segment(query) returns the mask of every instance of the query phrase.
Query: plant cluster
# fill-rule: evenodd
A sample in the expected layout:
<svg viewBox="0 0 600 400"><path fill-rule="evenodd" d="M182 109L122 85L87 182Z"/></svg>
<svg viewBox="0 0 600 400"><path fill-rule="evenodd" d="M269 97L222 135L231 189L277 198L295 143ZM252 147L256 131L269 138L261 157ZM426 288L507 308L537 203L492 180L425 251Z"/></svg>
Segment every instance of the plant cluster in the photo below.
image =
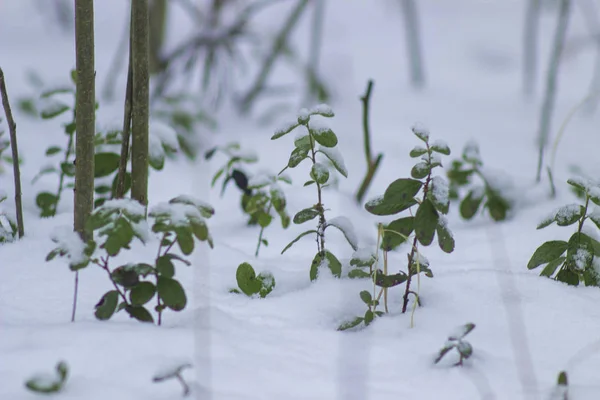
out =
<svg viewBox="0 0 600 400"><path fill-rule="evenodd" d="M244 262L238 266L236 273L236 279L239 289L235 288L230 290L231 293L241 294L242 293L250 297L257 295L261 298L265 298L270 293L271 293L275 286L275 279L272 273L265 271L262 272L257 275L253 267L248 263Z"/></svg>
<svg viewBox="0 0 600 400"><path fill-rule="evenodd" d="M372 267L379 257L365 259L360 256L353 257L351 264L359 268L370 267L370 274L376 285L381 287L384 292L389 288L406 282L402 311L406 313L410 293L419 301L418 294L411 289L411 281L414 276L419 276L421 272L429 277L433 277L428 260L419 252L419 246L430 246L436 235L440 249L448 254L454 251L455 242L445 216L449 210L448 184L443 177L433 175L435 168L442 166L441 155L450 155L450 148L442 141L430 142L428 130L416 126L412 130L416 137L423 142L424 146L417 146L410 151L411 158L420 158L411 171L411 178L400 178L390 184L383 195L368 201L365 205L365 209L372 214L379 216L396 215L407 210L411 215L396 219L379 229L378 246L383 251L384 271ZM407 271L391 275L387 274L387 253L403 243L410 241L412 236L412 243L408 256ZM413 207L417 208L413 215ZM356 275L362 275L357 272L352 273Z"/></svg>
<svg viewBox="0 0 600 400"><path fill-rule="evenodd" d="M553 278L557 280L575 286L582 282L587 286L600 286L600 278L594 264L595 258L600 256L600 242L593 237L583 232L585 220L591 220L597 228L600 229L600 212L591 210L590 202L600 206L600 184L584 178L570 178L567 183L584 195L584 204L575 203L566 205L554 211L538 224L537 229L542 229L555 222L559 226L569 226L577 223L577 230L571 236L568 241L558 240L548 241L543 244L535 251L527 265L528 269L534 269L546 265L539 275Z"/></svg>
<svg viewBox="0 0 600 400"><path fill-rule="evenodd" d="M14 240L17 234L17 225L2 208L2 204L7 198L6 194L0 191L0 244L10 242Z"/></svg>
<svg viewBox="0 0 600 400"><path fill-rule="evenodd" d="M247 225L257 225L261 227L254 256L258 257L261 245L268 246L268 241L264 236L264 231L272 222L276 214L279 218L284 229L288 228L290 224L290 219L286 208L287 202L283 191L280 185L281 182L288 184L292 183L291 179L285 175L278 176L270 173L260 173L252 176L242 165L247 164L255 164L259 158L253 153L242 151L239 143L230 143L224 146L218 146L210 150L204 156L209 161L218 151L227 157L227 163L218 170L213 177L211 184L212 188L222 177L221 192L221 197L229 183L233 181L241 193L240 205L243 211L249 218Z"/></svg>
<svg viewBox="0 0 600 400"><path fill-rule="evenodd" d="M68 377L68 367L65 361L59 361L55 367L55 372L53 375L45 374L39 374L27 380L25 383L26 388L33 392L46 394L59 392L63 389Z"/></svg>
<svg viewBox="0 0 600 400"><path fill-rule="evenodd" d="M511 203L502 193L499 189L495 187L482 171L483 164L477 143L471 141L465 145L462 155L462 159L453 160L451 167L447 174L449 182L449 196L451 200L460 200L460 204L459 209L461 217L467 220L471 219L481 210L482 214L486 209L494 221L500 221L505 220L508 212L511 208ZM475 176L482 182L475 185L472 181ZM461 196L467 188L469 189L464 197Z"/></svg>
<svg viewBox="0 0 600 400"><path fill-rule="evenodd" d="M464 361L472 356L473 352L471 344L463 339L467 335L475 328L475 324L471 323L468 323L457 329L456 332L449 336L447 341L443 347L439 352L438 355L434 361L435 364L439 363L444 357L448 353L453 349L456 349L460 360L454 366L462 366Z"/></svg>
<svg viewBox="0 0 600 400"><path fill-rule="evenodd" d="M76 233L69 231L54 235L53 240L58 246L47 255L47 262L58 256L69 258L70 270L77 271L93 264L105 270L113 289L105 293L96 306L95 316L100 320L106 320L123 309L131 317L143 322L154 322L154 318L145 306L156 297L155 309L160 326L163 312L167 308L177 312L183 310L187 303L186 293L181 284L175 277L175 270L176 261L188 266L192 264L173 250L176 243L183 256L189 256L195 249L195 239L208 242L212 249L213 243L205 220L214 214L214 210L211 206L189 196L178 196L166 203L155 205L148 214L153 220L151 231L158 236L158 249L153 263L129 263L113 268L110 263L123 250L129 250L134 238L145 244L151 239L149 233L145 207L133 200L122 199L108 201L94 210L87 224L87 230L96 234L96 238L84 243Z"/></svg>
<svg viewBox="0 0 600 400"><path fill-rule="evenodd" d="M305 182L304 187L314 185L316 189L317 200L315 204L296 213L293 219L294 224L302 224L317 218L317 227L302 233L291 242L282 250L282 254L297 242L304 236L314 234L316 238L317 252L312 262L309 275L312 282L316 280L321 269L328 268L335 277L340 277L342 268L341 264L337 257L325 247L326 229L332 225L342 232L350 245L356 251L358 247L357 238L350 220L342 216L337 217L327 221L325 214L326 209L323 200L323 189L328 186L331 174L329 167L317 158L319 154L327 158L340 174L347 178L347 171L342 156L337 149L338 139L333 130L314 117L318 116L330 118L335 115L329 106L322 104L309 110L305 109L300 110L296 120L277 130L270 140L279 139L301 126L305 128L307 132L300 132L294 140L294 149L291 153L287 166L280 171L279 176L289 168L296 168L305 160L309 160L311 164L309 180Z"/></svg>
<svg viewBox="0 0 600 400"><path fill-rule="evenodd" d="M43 176L50 174L58 175L58 186L55 192L44 191L37 194L36 203L40 211L40 216L47 217L55 215L64 190L74 188L75 164L75 113L76 73L73 69L71 73L71 83L67 85L43 89L43 85L40 81L39 99L21 99L20 107L28 115L46 120L51 120L59 117L66 113L71 111L71 119L62 126L67 139L65 145L52 145L47 148L45 154L50 159L50 165L42 169L33 179L33 184ZM95 181L95 208L107 200L115 197L117 188L117 171L119 167L122 138L122 133L120 129L110 129L101 132L97 132L95 136L94 177ZM163 169L165 162L165 157L178 151L179 146L176 138L172 138L160 130L151 130L149 160L149 166L158 171ZM131 189L131 174L127 171L124 178L125 194ZM69 96L70 101L65 101L64 96ZM96 110L100 106L96 102Z"/></svg>

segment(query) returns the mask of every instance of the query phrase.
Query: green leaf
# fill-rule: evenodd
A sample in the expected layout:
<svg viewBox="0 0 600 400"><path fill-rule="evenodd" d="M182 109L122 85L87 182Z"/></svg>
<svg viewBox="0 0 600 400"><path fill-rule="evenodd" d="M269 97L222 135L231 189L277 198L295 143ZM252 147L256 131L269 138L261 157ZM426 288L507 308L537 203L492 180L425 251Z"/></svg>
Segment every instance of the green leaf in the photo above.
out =
<svg viewBox="0 0 600 400"><path fill-rule="evenodd" d="M364 206L367 211L372 214L379 216L385 216L397 214L411 207L417 203L416 199L412 199L405 203L395 203L389 200L385 200L384 196L379 196L368 201Z"/></svg>
<svg viewBox="0 0 600 400"><path fill-rule="evenodd" d="M302 161L308 157L308 153L310 148L302 147L300 148L295 148L292 152L289 159L288 163L288 167L290 168L294 168L299 165Z"/></svg>
<svg viewBox="0 0 600 400"><path fill-rule="evenodd" d="M70 109L68 105L58 101L53 101L47 104L43 110L41 110L40 115L42 119L52 119L62 114Z"/></svg>
<svg viewBox="0 0 600 400"><path fill-rule="evenodd" d="M372 300L373 300L370 292L365 290L364 290L360 292L360 297L363 302L368 305L371 305Z"/></svg>
<svg viewBox="0 0 600 400"><path fill-rule="evenodd" d="M431 144L430 149L435 152L445 155L450 155L451 153L450 149L447 144L440 141L435 141L435 142Z"/></svg>
<svg viewBox="0 0 600 400"><path fill-rule="evenodd" d="M280 213L284 211L286 206L286 199L284 194L282 190L280 190L277 186L275 187L271 187L270 190L270 196L272 204L275 209L278 213Z"/></svg>
<svg viewBox="0 0 600 400"><path fill-rule="evenodd" d="M99 302L95 305L95 315L97 319L102 320L108 320L114 313L117 307L119 295L116 290L111 290L103 295Z"/></svg>
<svg viewBox="0 0 600 400"><path fill-rule="evenodd" d="M367 310L365 313L364 320L365 325L368 326L374 319L374 314L371 310Z"/></svg>
<svg viewBox="0 0 600 400"><path fill-rule="evenodd" d="M150 152L148 158L148 164L155 170L160 171L164 168L165 160L165 155L163 151L158 151L160 152Z"/></svg>
<svg viewBox="0 0 600 400"><path fill-rule="evenodd" d="M61 152L62 150L60 147L56 146L52 146L48 148L47 148L46 152L46 156L50 156Z"/></svg>
<svg viewBox="0 0 600 400"><path fill-rule="evenodd" d="M154 319L150 313L145 307L141 306L129 306L129 305L125 307L126 312L130 315L130 317L135 319L141 322L150 323L154 323Z"/></svg>
<svg viewBox="0 0 600 400"><path fill-rule="evenodd" d="M330 128L326 127L318 128L319 129L314 129L309 125L310 132L317 143L325 147L330 148L334 147L338 144L338 139L334 132Z"/></svg>
<svg viewBox="0 0 600 400"><path fill-rule="evenodd" d="M259 294L261 298L265 298L268 294L272 292L276 284L275 279L272 273L268 271L263 271L257 276L257 280L261 283L261 288Z"/></svg>
<svg viewBox="0 0 600 400"><path fill-rule="evenodd" d="M139 283L139 276L137 272L132 268L128 265L124 265L119 267L112 271L111 277L115 283L122 286L126 288L131 288L135 286Z"/></svg>
<svg viewBox="0 0 600 400"><path fill-rule="evenodd" d="M128 249L135 233L129 221L124 218L118 218L114 223L113 227L107 234L106 242L100 247L105 249L109 255L114 257L119 253L121 249Z"/></svg>
<svg viewBox="0 0 600 400"><path fill-rule="evenodd" d="M49 379L45 376L35 376L25 382L25 386L30 390L37 393L46 393L44 394L60 392L63 388L68 375L68 369L67 364L63 361L59 361L55 367L56 376Z"/></svg>
<svg viewBox="0 0 600 400"><path fill-rule="evenodd" d="M412 127L412 132L421 140L426 143L428 143L429 139L429 130L425 128L416 126Z"/></svg>
<svg viewBox="0 0 600 400"><path fill-rule="evenodd" d="M384 274L379 268L373 275L373 281L377 286L385 288L389 288L397 286L407 281L408 277L406 273L400 272L396 274L388 275Z"/></svg>
<svg viewBox="0 0 600 400"><path fill-rule="evenodd" d="M411 170L411 177L415 179L422 179L428 176L431 171L431 167L428 163L424 162L420 162L413 166Z"/></svg>
<svg viewBox="0 0 600 400"><path fill-rule="evenodd" d="M132 270L139 276L145 277L155 272L154 268L152 265L144 263L139 263L128 267Z"/></svg>
<svg viewBox="0 0 600 400"><path fill-rule="evenodd" d="M341 269L342 269L340 261L329 251L325 249L324 254L321 252L317 253L313 260L311 264L310 273L310 280L313 281L318 278L320 268L325 267L329 268L334 277L341 277Z"/></svg>
<svg viewBox="0 0 600 400"><path fill-rule="evenodd" d="M484 196L484 192L479 189L481 188L476 188L468 192L467 196L461 201L459 208L460 214L464 219L469 220L473 218L477 212L482 202Z"/></svg>
<svg viewBox="0 0 600 400"><path fill-rule="evenodd" d="M443 177L435 176L431 181L429 190L427 194L427 198L432 202L435 207L437 211L443 214L447 214L449 210L449 191L448 184Z"/></svg>
<svg viewBox="0 0 600 400"><path fill-rule="evenodd" d="M174 311L180 311L184 309L187 303L186 293L180 283L175 279L158 276L157 291L163 302L166 306Z"/></svg>
<svg viewBox="0 0 600 400"><path fill-rule="evenodd" d="M319 216L319 211L311 207L312 208L307 208L300 211L294 216L293 221L296 224L301 224L311 220Z"/></svg>
<svg viewBox="0 0 600 400"><path fill-rule="evenodd" d="M41 216L46 217L54 215L55 211L54 211L58 200L57 196L51 193L47 192L42 192L37 195L36 200L36 204L41 210Z"/></svg>
<svg viewBox="0 0 600 400"><path fill-rule="evenodd" d="M247 296L251 296L255 294L259 293L262 287L262 282L257 279L256 274L252 266L245 262L238 266L236 273L236 279L239 287Z"/></svg>
<svg viewBox="0 0 600 400"><path fill-rule="evenodd" d="M447 225L447 220L441 217L436 228L438 243L441 250L447 253L452 253L455 247L455 241L452 234Z"/></svg>
<svg viewBox="0 0 600 400"><path fill-rule="evenodd" d="M211 187L215 187L214 186L219 178L222 176L225 171L225 170L223 167L216 172L211 181Z"/></svg>
<svg viewBox="0 0 600 400"><path fill-rule="evenodd" d="M568 226L578 221L584 213L585 211L584 207L580 205L576 204L572 204L561 207L556 213L555 220L559 226Z"/></svg>
<svg viewBox="0 0 600 400"><path fill-rule="evenodd" d="M367 272L357 268L352 270L348 273L348 277L351 279L355 279L368 278L370 277L370 273Z"/></svg>
<svg viewBox="0 0 600 400"><path fill-rule="evenodd" d="M591 267L594 255L594 250L591 239L590 237L583 233L575 232L571 237L568 243L567 248L566 264L570 267L577 271L584 271Z"/></svg>
<svg viewBox="0 0 600 400"><path fill-rule="evenodd" d="M303 187L309 186L315 183L315 181L314 180L310 180L306 182L305 182L303 186L305 186Z"/></svg>
<svg viewBox="0 0 600 400"><path fill-rule="evenodd" d="M181 227L182 228L175 228L176 234L176 240L180 248L181 252L185 255L189 255L193 252L194 248L194 238L190 229Z"/></svg>
<svg viewBox="0 0 600 400"><path fill-rule="evenodd" d="M294 244L299 241L302 237L312 233L316 234L318 232L315 230L310 230L302 233L298 236L283 249L281 253L282 254L286 251Z"/></svg>
<svg viewBox="0 0 600 400"><path fill-rule="evenodd" d="M345 322L339 326L337 330L340 331L344 331L355 327L362 323L364 319L363 317L357 317L352 320Z"/></svg>
<svg viewBox="0 0 600 400"><path fill-rule="evenodd" d="M557 381L557 385L566 386L568 386L568 381L567 374L565 371L561 371L559 374Z"/></svg>
<svg viewBox="0 0 600 400"><path fill-rule="evenodd" d="M421 188L423 184L421 181L412 179L401 178L396 180L389 185L384 194L385 200L393 203L402 204L413 204L414 198Z"/></svg>
<svg viewBox="0 0 600 400"><path fill-rule="evenodd" d="M120 155L115 153L105 152L96 153L94 157L95 168L94 171L94 177L97 178L108 176L118 170L120 159Z"/></svg>
<svg viewBox="0 0 600 400"><path fill-rule="evenodd" d="M316 162L311 168L311 170L310 175L313 180L322 185L326 183L329 179L330 173L329 174L329 169L323 164Z"/></svg>
<svg viewBox="0 0 600 400"><path fill-rule="evenodd" d="M208 228L206 224L203 220L199 220L194 218L190 219L190 223L193 235L200 241L204 241L208 240L209 234Z"/></svg>
<svg viewBox="0 0 600 400"><path fill-rule="evenodd" d="M276 130L274 134L271 138L271 140L274 140L279 138L287 134L300 125L297 123L291 123L284 127Z"/></svg>
<svg viewBox="0 0 600 400"><path fill-rule="evenodd" d="M567 268L562 268L557 274L555 279L558 281L574 286L578 286L579 282L579 275L575 272Z"/></svg>
<svg viewBox="0 0 600 400"><path fill-rule="evenodd" d="M62 162L60 165L61 170L63 174L69 177L74 177L75 175L75 165L71 162Z"/></svg>
<svg viewBox="0 0 600 400"><path fill-rule="evenodd" d="M540 274L540 276L545 276L550 278L555 272L557 268L563 264L566 259L566 257L560 257L548 263L545 268L544 268Z"/></svg>
<svg viewBox="0 0 600 400"><path fill-rule="evenodd" d="M133 306L140 306L145 304L153 298L156 292L156 289L153 283L145 281L140 283L132 288L129 294L130 301Z"/></svg>
<svg viewBox="0 0 600 400"><path fill-rule="evenodd" d="M490 190L488 190L487 195L488 199L486 203L486 207L487 207L493 220L496 221L501 221L506 220L507 212L510 207L509 203L503 198L501 196Z"/></svg>
<svg viewBox="0 0 600 400"><path fill-rule="evenodd" d="M412 233L414 229L414 216L397 219L393 221L384 228L382 243L382 249L385 251L390 251L406 241Z"/></svg>
<svg viewBox="0 0 600 400"><path fill-rule="evenodd" d="M329 160L333 166L340 174L346 178L348 177L348 172L344 163L343 159L341 155L337 149L333 148L321 147L316 151L326 156Z"/></svg>
<svg viewBox="0 0 600 400"><path fill-rule="evenodd" d="M411 158L416 158L428 153L427 149L420 146L416 146L411 150L409 154Z"/></svg>
<svg viewBox="0 0 600 400"><path fill-rule="evenodd" d="M415 234L419 242L424 246L428 246L432 243L438 223L439 219L438 213L430 200L425 199L418 208L416 213L414 222L415 230Z"/></svg>
<svg viewBox="0 0 600 400"><path fill-rule="evenodd" d="M527 268L530 269L534 269L540 266L540 265L548 263L560 257L566 251L568 246L567 242L563 241L548 241L543 244L536 250L528 263Z"/></svg>

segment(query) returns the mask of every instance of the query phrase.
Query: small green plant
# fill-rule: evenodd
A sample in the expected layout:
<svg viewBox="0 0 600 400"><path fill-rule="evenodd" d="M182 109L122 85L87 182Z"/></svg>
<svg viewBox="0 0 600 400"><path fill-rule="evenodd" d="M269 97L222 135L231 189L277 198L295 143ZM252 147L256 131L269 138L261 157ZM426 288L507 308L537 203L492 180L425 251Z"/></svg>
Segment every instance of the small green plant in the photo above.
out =
<svg viewBox="0 0 600 400"><path fill-rule="evenodd" d="M419 295L410 288L413 275L418 277L422 271L427 277L433 277L428 260L419 252L419 245L430 246L437 234L438 244L441 250L447 253L454 252L455 242L445 216L449 210L448 184L442 176L433 176L434 169L442 166L440 155L450 155L450 148L442 141L430 142L429 133L426 129L413 126L412 130L416 137L424 143L426 147L418 146L410 150L410 157L422 159L411 170L411 178L400 178L390 184L383 195L368 201L365 205L365 209L372 214L379 216L395 215L407 210L412 214L395 220L380 229L381 240L377 239L384 253L384 266L386 271L376 273L373 277L378 285L386 289L406 282L402 311L406 313L410 294L413 294L419 303ZM387 252L408 241L414 235L408 257L407 272L387 276ZM355 259L353 263L360 266L360 259ZM416 205L416 211L413 216L412 209ZM416 196L421 193L420 199Z"/></svg>
<svg viewBox="0 0 600 400"><path fill-rule="evenodd" d="M463 340L465 336L471 332L475 328L475 324L471 323L468 323L458 329L455 333L449 336L447 341L443 347L439 352L438 355L434 361L435 364L439 363L447 353L454 349L458 352L459 361L453 365L458 366L462 366L464 361L472 356L473 352L472 345L468 342Z"/></svg>
<svg viewBox="0 0 600 400"><path fill-rule="evenodd" d="M527 265L528 269L534 269L542 265L546 265L539 275L548 277L577 287L582 280L586 286L599 286L600 280L597 272L594 267L594 258L600 256L600 242L583 232L585 220L591 220L600 230L600 213L596 211L590 212L590 202L600 206L600 184L584 178L570 178L567 183L585 194L585 200L583 205L574 203L561 207L550 214L536 228L542 229L556 222L558 226L569 226L577 223L577 231L572 234L568 242L560 240L548 241L541 245L534 253Z"/></svg>
<svg viewBox="0 0 600 400"><path fill-rule="evenodd" d="M511 207L511 202L505 198L500 190L495 187L482 171L483 164L481 159L478 145L472 141L465 145L462 155L462 159L453 160L450 170L446 173L449 180L449 193L450 199L456 200L460 200L459 212L462 218L469 220L473 218L479 210L483 211L487 210L494 221L501 221L506 219L507 214ZM467 194L460 201L462 189L461 188L469 187ZM477 176L482 183L478 185L472 183L473 176Z"/></svg>
<svg viewBox="0 0 600 400"><path fill-rule="evenodd" d="M74 188L75 164L75 118L76 72L72 70L70 84L47 89L43 89L43 84L37 89L41 92L37 101L33 98L29 99L21 99L20 104L22 110L26 111L27 115L45 120L51 120L57 118L70 111L72 118L62 126L68 142L63 146L53 145L47 148L45 154L50 159L50 164L42 169L33 179L32 184L47 174L58 174L58 186L56 192L40 192L36 197L36 202L42 217L50 217L55 215L64 190ZM100 206L105 201L114 197L116 190L117 174L120 158L120 150L122 139L122 133L120 129L108 129L95 134L95 207ZM149 163L152 168L158 171L163 169L166 155L176 153L178 149L177 139L171 137L162 130L152 128L156 124L151 122L150 137L150 152ZM130 174L126 173L125 180L125 192L129 191L131 184ZM65 96L69 96L70 102L63 101ZM55 161L56 157L60 157L60 161ZM96 102L96 110L100 106Z"/></svg>
<svg viewBox="0 0 600 400"><path fill-rule="evenodd" d="M171 379L176 379L182 385L183 389L183 396L185 397L190 394L190 388L184 379L182 375L183 370L187 368L191 368L193 366L189 363L179 363L163 368L155 374L153 378L153 382L157 383L165 381Z"/></svg>
<svg viewBox="0 0 600 400"><path fill-rule="evenodd" d="M31 378L25 382L26 388L33 392L42 393L55 393L59 392L63 389L68 377L68 367L65 361L59 361L55 367L55 374L51 375L47 374L39 374Z"/></svg>
<svg viewBox="0 0 600 400"><path fill-rule="evenodd" d="M238 266L236 273L236 278L239 289L235 288L230 290L231 293L244 294L250 297L257 295L261 298L265 298L270 293L271 293L275 286L275 280L273 274L267 271L264 271L256 275L254 268L248 263L244 262Z"/></svg>
<svg viewBox="0 0 600 400"><path fill-rule="evenodd" d="M177 244L182 254L188 257L195 249L195 240L206 241L212 249L213 243L205 220L214 214L214 210L211 206L189 196L179 196L166 203L159 204L152 208L149 215L153 220L152 232L158 236L158 252L153 264L143 263L128 263L113 269L110 264L112 258L116 257L121 251L129 249L135 237L144 244L150 239L145 207L133 200L123 199L108 201L94 210L88 221L87 231L96 233L96 239L84 244L77 234L69 230L57 233L52 239L58 246L49 253L46 259L48 262L57 256L68 257L70 269L76 271L93 263L105 271L114 289L105 293L96 306L95 317L100 320L109 320L115 313L124 309L131 317L143 322L154 322L154 318L145 305L156 297L155 310L158 316L158 325L162 320L162 312L167 308L177 312L183 310L187 303L186 293L179 281L175 279L175 262L191 265L189 261L174 252L174 245Z"/></svg>
<svg viewBox="0 0 600 400"><path fill-rule="evenodd" d="M2 208L1 204L6 200L7 196L4 192L0 191L0 244L14 241L17 233L17 225L8 215Z"/></svg>
<svg viewBox="0 0 600 400"><path fill-rule="evenodd" d="M566 371L561 371L557 378L557 385L552 395L552 400L569 400L569 396L568 391L569 388L568 383L568 377Z"/></svg>
<svg viewBox="0 0 600 400"><path fill-rule="evenodd" d="M300 110L296 121L287 124L282 128L276 131L270 140L276 140L288 134L295 129L302 126L306 129L306 133L302 132L294 140L294 149L289 158L288 165L280 171L279 175L289 168L295 168L307 159L311 162L310 178L303 186L316 185L317 203L296 213L293 219L294 224L301 224L318 218L317 228L303 232L291 242L282 250L282 254L303 237L312 233L316 236L317 252L311 264L309 276L312 282L317 279L320 269L327 267L336 278L341 276L341 264L337 257L325 248L325 234L328 227L333 226L340 230L344 235L351 247L356 251L358 247L356 235L350 221L345 217L337 217L327 222L325 216L326 209L323 200L323 188L328 186L331 175L328 166L317 159L317 155L321 154L329 160L340 174L347 178L347 171L342 156L336 148L338 141L336 134L328 127L312 117L319 116L329 118L334 116L332 109L323 103L310 110L306 109Z"/></svg>

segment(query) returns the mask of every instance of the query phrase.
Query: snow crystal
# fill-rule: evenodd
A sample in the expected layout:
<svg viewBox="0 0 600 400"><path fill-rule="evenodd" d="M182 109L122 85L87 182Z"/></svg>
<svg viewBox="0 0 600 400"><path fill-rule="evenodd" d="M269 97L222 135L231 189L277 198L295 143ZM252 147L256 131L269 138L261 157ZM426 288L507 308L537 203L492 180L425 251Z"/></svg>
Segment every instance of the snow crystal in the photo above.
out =
<svg viewBox="0 0 600 400"><path fill-rule="evenodd" d="M152 118L149 122L149 133L150 141L154 137L160 141L160 143L174 150L179 148L179 143L177 137L177 133L175 129L161 121Z"/></svg>
<svg viewBox="0 0 600 400"><path fill-rule="evenodd" d="M443 177L439 176L435 176L432 180L432 193L435 199L439 202L445 204L449 204L449 189L447 181Z"/></svg>
<svg viewBox="0 0 600 400"><path fill-rule="evenodd" d="M248 181L248 187L253 188L257 188L266 186L270 184L274 181L273 177L263 173L261 173L251 177Z"/></svg>
<svg viewBox="0 0 600 400"><path fill-rule="evenodd" d="M555 218L560 221L561 220L570 220L581 212L581 206L578 204L573 203L559 208L556 212L556 214Z"/></svg>
<svg viewBox="0 0 600 400"><path fill-rule="evenodd" d="M82 264L86 261L85 248L85 244L79 235L79 234L73 231L72 227L64 226L60 226L53 231L50 238L57 244L59 249L67 253L67 257L70 259L72 264Z"/></svg>
<svg viewBox="0 0 600 400"><path fill-rule="evenodd" d="M113 199L111 200L106 200L101 207L105 210L113 210L117 209L119 210L123 210L130 215L144 218L146 211L145 207L140 203L135 200L131 199Z"/></svg>
<svg viewBox="0 0 600 400"><path fill-rule="evenodd" d="M313 113L317 113L329 116L334 116L334 113L332 109L329 105L325 104L319 104L311 109L312 114Z"/></svg>
<svg viewBox="0 0 600 400"><path fill-rule="evenodd" d="M330 148L319 146L319 151L327 156L334 164L341 171L342 175L347 176L348 172L341 154L337 148Z"/></svg>
<svg viewBox="0 0 600 400"><path fill-rule="evenodd" d="M299 123L305 123L309 120L310 116L310 112L308 109L304 108L303 108L298 112L297 117Z"/></svg>
<svg viewBox="0 0 600 400"><path fill-rule="evenodd" d="M436 147L442 149L448 150L449 152L449 147L447 143L444 140L438 139L431 143L432 148L433 147Z"/></svg>
<svg viewBox="0 0 600 400"><path fill-rule="evenodd" d="M359 260L361 264L367 264L371 262L377 258L376 254L372 249L368 248L360 248L353 252L351 259L352 258L353 259Z"/></svg>
<svg viewBox="0 0 600 400"><path fill-rule="evenodd" d="M314 120L310 120L309 125L309 129L313 131L318 135L331 130L331 129L324 121L318 120L312 119Z"/></svg>
<svg viewBox="0 0 600 400"><path fill-rule="evenodd" d="M165 215L174 226L187 226L190 219L201 221L205 221L198 209L194 206L188 204L176 203L160 203L152 208L151 215Z"/></svg>
<svg viewBox="0 0 600 400"><path fill-rule="evenodd" d="M447 234L452 238L453 238L453 234L451 230L449 229L448 224L448 220L446 216L441 214L439 214L438 225L446 230Z"/></svg>
<svg viewBox="0 0 600 400"><path fill-rule="evenodd" d="M355 231L354 227L351 221L346 217L342 216L338 216L328 221L328 225L334 226L342 231L346 237L351 246L355 249L358 247L358 238Z"/></svg>
<svg viewBox="0 0 600 400"><path fill-rule="evenodd" d="M412 131L417 135L424 138L426 140L428 140L430 135L430 133L428 129L424 126L420 124L416 124L412 127Z"/></svg>
<svg viewBox="0 0 600 400"><path fill-rule="evenodd" d="M295 122L287 122L275 130L274 135L279 136L283 135L287 132L289 132L298 125L298 121L293 121Z"/></svg>
<svg viewBox="0 0 600 400"><path fill-rule="evenodd" d="M581 248L579 248L575 253L572 258L575 264L575 267L579 270L584 270L587 264L587 260L589 260L592 256L592 255L588 250Z"/></svg>
<svg viewBox="0 0 600 400"><path fill-rule="evenodd" d="M597 186L598 185L591 180L587 178L578 176L577 177L573 177L568 180L570 181L577 185L583 187L586 191L587 189L588 192L591 187Z"/></svg>

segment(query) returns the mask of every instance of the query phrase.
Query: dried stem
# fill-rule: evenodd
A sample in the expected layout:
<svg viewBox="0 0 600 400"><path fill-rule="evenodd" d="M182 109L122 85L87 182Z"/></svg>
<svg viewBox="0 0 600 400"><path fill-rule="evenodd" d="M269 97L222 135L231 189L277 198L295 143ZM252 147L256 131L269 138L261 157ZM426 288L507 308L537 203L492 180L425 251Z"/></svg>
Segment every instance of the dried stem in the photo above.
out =
<svg viewBox="0 0 600 400"><path fill-rule="evenodd" d="M10 105L3 72L0 67L0 89L4 111L6 116L9 129L12 156L15 194L15 201L17 225L19 238L24 237L24 227L22 207L22 200L21 185L19 161L18 149L16 131L16 124L13 117Z"/></svg>

